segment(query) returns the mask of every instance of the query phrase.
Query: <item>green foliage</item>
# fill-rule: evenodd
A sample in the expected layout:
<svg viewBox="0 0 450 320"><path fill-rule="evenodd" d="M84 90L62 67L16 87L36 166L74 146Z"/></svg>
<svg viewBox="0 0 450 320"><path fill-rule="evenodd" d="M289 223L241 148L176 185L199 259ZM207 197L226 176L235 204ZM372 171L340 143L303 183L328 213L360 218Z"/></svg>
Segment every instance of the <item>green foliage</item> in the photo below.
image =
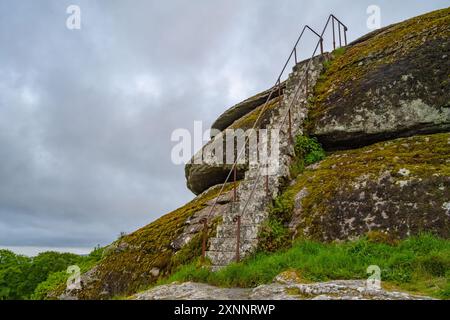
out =
<svg viewBox="0 0 450 320"><path fill-rule="evenodd" d="M28 277L30 266L30 258L20 255L16 255L12 252L7 250L0 250L0 300L11 299L19 299L27 294L26 282L22 281Z"/></svg>
<svg viewBox="0 0 450 320"><path fill-rule="evenodd" d="M283 248L287 247L290 243L290 234L288 230L280 221L280 220L272 218L265 222L262 226L258 236L259 240L259 250L266 252L275 252Z"/></svg>
<svg viewBox="0 0 450 320"><path fill-rule="evenodd" d="M322 147L316 138L311 138L305 135L300 135L296 137L295 142L294 151L295 149L295 160L291 166L290 169L291 176L295 177L302 173L305 169L305 167L315 163L322 160L326 157L326 154Z"/></svg>
<svg viewBox="0 0 450 320"><path fill-rule="evenodd" d="M310 165L322 160L326 157L325 152L320 144L316 138L311 138L307 136L303 135L296 136L295 145L295 153L297 158L303 159L305 165Z"/></svg>
<svg viewBox="0 0 450 320"><path fill-rule="evenodd" d="M332 53L333 57L336 58L337 58L343 55L347 50L347 48L343 47L342 47L335 49Z"/></svg>
<svg viewBox="0 0 450 320"><path fill-rule="evenodd" d="M85 264L89 261L98 261L101 254L101 249L96 249L87 257L80 256L68 253L46 252L41 253L35 257L28 257L14 254L13 252L6 250L0 250L0 300L12 299L16 300L27 299L34 297L35 290L43 292L52 285L63 282L69 276L64 273L68 266L73 265L81 265Z"/></svg>
<svg viewBox="0 0 450 320"><path fill-rule="evenodd" d="M50 293L59 286L64 285L67 281L69 274L64 270L62 271L54 272L49 275L46 280L38 284L30 298L34 300L42 300L47 298L49 293Z"/></svg>
<svg viewBox="0 0 450 320"><path fill-rule="evenodd" d="M191 281L202 282L224 287L252 287L271 282L276 275L287 270L294 270L299 272L305 281L324 281L342 279L367 279L366 271L368 266L377 264L381 269L382 283L386 286L409 291L413 293L429 295L440 298L450 298L450 241L427 234L400 241L397 245L393 245L370 241L366 238L351 242L328 244L305 240L298 241L289 249L272 254L261 252L238 264L233 264L217 272L212 272L195 264L187 265L165 280L161 280L159 284L170 283L174 281Z"/></svg>
<svg viewBox="0 0 450 320"><path fill-rule="evenodd" d="M285 193L275 199L271 206L268 221L263 224L259 234L259 251L268 252L273 252L285 248L291 244L291 233L288 228L287 225L291 219L294 206L293 194ZM290 169L290 175L296 176L302 173L306 166L317 162L325 158L325 153L321 146L317 141L317 139L302 135L298 135L295 141L295 149L296 159Z"/></svg>
<svg viewBox="0 0 450 320"><path fill-rule="evenodd" d="M70 274L66 272L68 266L72 265L76 265L80 268L80 272L82 273L86 272L92 268L101 261L104 256L104 248L96 247L89 255L85 256L78 256L76 261L62 268L61 271L50 273L46 280L38 284L30 298L36 300L47 299L50 293L51 293L61 286L65 286Z"/></svg>
<svg viewBox="0 0 450 320"><path fill-rule="evenodd" d="M269 220L263 224L259 236L259 251L270 252L274 252L291 244L290 233L286 225L290 221L294 207L293 195L285 193L275 199L270 210ZM306 165L310 165L325 158L325 152L315 138L309 138L308 136L298 135L295 141L295 149L296 159L290 169L291 176L296 176L300 174L304 171Z"/></svg>
<svg viewBox="0 0 450 320"><path fill-rule="evenodd" d="M447 272L447 282L439 292L437 296L443 299L450 299L450 272Z"/></svg>

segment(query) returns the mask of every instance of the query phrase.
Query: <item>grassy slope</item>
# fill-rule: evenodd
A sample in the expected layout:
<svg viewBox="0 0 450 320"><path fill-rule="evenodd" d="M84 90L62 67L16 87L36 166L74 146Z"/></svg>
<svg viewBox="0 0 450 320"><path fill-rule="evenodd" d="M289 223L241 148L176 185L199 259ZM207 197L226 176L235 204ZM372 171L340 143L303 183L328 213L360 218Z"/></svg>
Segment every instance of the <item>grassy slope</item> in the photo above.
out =
<svg viewBox="0 0 450 320"><path fill-rule="evenodd" d="M412 293L432 296L438 298L450 299L450 240L444 240L425 234L417 237L413 237L396 244L388 244L378 241L377 237L367 238L352 242L327 244L303 240L295 243L292 248L272 254L260 253L239 264L234 264L214 274L205 268L199 268L197 264L191 264L183 267L167 279L160 281L159 285L177 281L191 281L202 282L224 287L254 287L261 284L270 283L276 275L286 270L297 270L305 283L341 279L364 279L368 277L366 270L369 265L378 265L381 269L382 284L387 289L401 289Z"/></svg>
<svg viewBox="0 0 450 320"><path fill-rule="evenodd" d="M207 206L207 202L215 198L219 192L219 188L215 187L200 195L187 204L176 210L163 216L150 224L128 235L122 237L105 249L102 259L95 266L95 276L92 282L79 293L78 298L83 299L108 299L115 295L122 295L131 294L137 291L142 287L156 282L158 278L170 275L173 269L180 265L187 264L201 255L201 234L197 234L187 245L175 253L170 245L184 230L186 220L191 217L197 212ZM52 292L50 298L56 298L65 290L65 278L59 277L55 279L50 279L38 297L42 297L44 293ZM213 221L208 238L215 232L215 225L218 221ZM150 271L154 268L159 268L159 273L156 277ZM232 184L225 187L225 192L231 190ZM92 268L81 270L88 271Z"/></svg>

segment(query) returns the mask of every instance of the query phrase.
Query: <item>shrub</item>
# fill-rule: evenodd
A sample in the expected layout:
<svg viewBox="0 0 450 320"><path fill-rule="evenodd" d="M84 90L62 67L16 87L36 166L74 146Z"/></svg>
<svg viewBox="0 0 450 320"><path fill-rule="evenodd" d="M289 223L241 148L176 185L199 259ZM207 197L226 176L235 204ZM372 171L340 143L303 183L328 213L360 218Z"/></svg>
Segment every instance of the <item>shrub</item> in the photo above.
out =
<svg viewBox="0 0 450 320"><path fill-rule="evenodd" d="M302 161L306 165L310 165L319 161L323 160L326 156L325 152L320 144L316 138L311 138L307 136L303 135L296 136L295 145L295 153L298 161Z"/></svg>
<svg viewBox="0 0 450 320"><path fill-rule="evenodd" d="M263 224L259 233L259 250L266 252L274 252L287 247L290 243L290 238L288 229L278 220L272 218Z"/></svg>

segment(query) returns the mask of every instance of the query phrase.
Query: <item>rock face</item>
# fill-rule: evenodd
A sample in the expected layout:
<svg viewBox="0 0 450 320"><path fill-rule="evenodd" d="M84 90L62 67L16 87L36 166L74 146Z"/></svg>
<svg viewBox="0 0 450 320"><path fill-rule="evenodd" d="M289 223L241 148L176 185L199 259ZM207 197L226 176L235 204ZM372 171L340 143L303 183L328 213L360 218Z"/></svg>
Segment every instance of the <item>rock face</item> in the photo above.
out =
<svg viewBox="0 0 450 320"><path fill-rule="evenodd" d="M404 238L424 231L433 232L444 238L450 238L450 133L423 136L417 136L380 143L356 150L338 152L328 157L317 165L304 171L286 192L295 203L290 226L296 235L323 241L346 240L360 237L371 231L379 231L396 238Z"/></svg>
<svg viewBox="0 0 450 320"><path fill-rule="evenodd" d="M225 181L229 173L233 166L225 164L221 165L208 163L204 163L202 164L187 164L185 167L185 172L187 184L188 189L197 195L201 193L209 188L213 186L219 185ZM237 173L237 179L241 180L244 176L247 166L239 166Z"/></svg>
<svg viewBox="0 0 450 320"><path fill-rule="evenodd" d="M311 110L309 131L328 149L342 149L366 145L377 141L423 133L447 132L450 128L450 9L444 9L397 24L374 33L355 42L345 49L335 53L336 57L328 67L317 86L314 106Z"/></svg>
<svg viewBox="0 0 450 320"><path fill-rule="evenodd" d="M259 286L253 289L231 288L220 288L204 284L188 282L186 283L174 283L169 285L159 286L147 291L133 297L137 300L248 300L432 300L432 298L412 295L400 292L387 291L380 288L373 288L362 280L340 280L321 283L303 284L294 280L288 279L282 274L277 276L272 284Z"/></svg>
<svg viewBox="0 0 450 320"><path fill-rule="evenodd" d="M191 160L185 167L185 174L188 188L195 194L199 194L209 188L225 181L232 167L234 160L226 161L227 155L227 142L229 138L232 142L235 140L226 136L226 132L221 132L210 140ZM234 130L242 129L242 136L245 138L246 130L252 129L257 119L255 129L266 129L271 120L279 111L280 105L280 100L283 96L272 99L267 103L259 106L249 113L233 122L227 129ZM248 169L248 157L249 152L247 147L245 153L242 157L245 162L237 167L237 179L240 180L244 178L244 174ZM222 157L219 156L219 153L215 154L218 148L222 148L223 152L221 153ZM236 156L240 151L240 148L233 147ZM264 107L264 112L260 115Z"/></svg>

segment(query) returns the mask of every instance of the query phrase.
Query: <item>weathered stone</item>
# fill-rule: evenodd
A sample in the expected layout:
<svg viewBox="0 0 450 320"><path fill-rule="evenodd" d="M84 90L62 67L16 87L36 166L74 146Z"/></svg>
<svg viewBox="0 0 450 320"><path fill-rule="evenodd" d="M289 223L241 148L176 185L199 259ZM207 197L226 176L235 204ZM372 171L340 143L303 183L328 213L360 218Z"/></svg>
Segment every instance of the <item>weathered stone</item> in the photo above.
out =
<svg viewBox="0 0 450 320"><path fill-rule="evenodd" d="M292 161L293 149L292 144L288 143L289 139L288 123L286 121L288 112L290 108L292 123L292 135L294 136L302 132L302 123L306 115L308 95L320 75L326 55L299 62L293 69L286 82L286 89L277 109L267 125L267 129L276 129L279 139L282 143L279 147L279 155L275 160L278 165L274 172L269 173L258 165L249 167L237 190L238 202L234 211L223 215L223 221L217 228L216 237L212 238L207 256L213 264L213 269L217 270L235 260L237 243L229 239L237 236L237 222L233 220L238 214L241 218L240 243L240 258L244 258L257 248L259 231L262 223L268 216L268 208L272 199L280 190L281 182L289 177L289 167ZM303 80L308 76L308 82Z"/></svg>
<svg viewBox="0 0 450 320"><path fill-rule="evenodd" d="M334 52L334 61L325 65L327 69L313 90L304 86L304 64L297 65L285 83L281 97L270 100L271 106L257 125L266 128L279 128L288 106L292 107L292 135L302 134L309 123L308 131L318 136L328 149L353 148L376 141L423 133L449 130L449 27L450 9L444 9L373 33L351 44L347 49ZM319 164L309 167L297 180L290 183L295 208L290 226L299 235L324 241L353 239L373 230L402 238L422 231L431 231L445 237L449 236L450 207L449 190L450 181L449 134L396 140L358 150L336 153ZM201 218L212 217L207 235L210 244L208 254L217 269L235 260L236 237L232 237L236 214L241 214L242 225L261 225L268 217L268 205L281 191L282 182L290 181L289 167L294 153L286 124L280 131L280 165L275 173L268 178L268 192L265 191L264 174L253 191L253 186L260 173L257 168L244 165L238 169L238 179L242 179L238 189L238 202L230 204L229 187L213 212L209 214L220 186L208 188L224 181L231 167L207 162L205 166L189 165L185 169L189 188L200 195L189 203L115 242L98 265L82 276L83 290L62 292L59 286L52 296L70 299L106 299L114 296L131 294L199 257L201 249ZM237 299L240 294L250 299L404 299L416 297L364 289L363 281L333 282L321 284L302 284L284 277L278 282L256 288L228 293L216 288L196 293L197 285L172 296L172 286L166 286L166 291L141 297L193 299L217 297ZM251 128L264 100L265 92L229 110L214 126L222 130L226 128ZM244 258L257 247L258 227L251 227L243 231L240 249ZM322 57L313 59L308 85L312 86L322 71ZM220 216L224 221L215 233ZM204 147L213 146L214 139Z"/></svg>
<svg viewBox="0 0 450 320"><path fill-rule="evenodd" d="M159 286L147 291L137 294L132 298L136 300L243 300L432 300L432 298L428 297L407 294L402 292L389 291L382 289L375 289L367 286L366 281L360 280L339 280L321 283L303 284L296 278L285 282L285 276L279 275L272 284L262 285L253 289L241 288L220 288L205 284L189 282L183 283L174 283L167 285Z"/></svg>
<svg viewBox="0 0 450 320"><path fill-rule="evenodd" d="M185 174L188 188L196 194L198 194L210 187L225 181L229 174L236 156L241 153L240 159L242 162L237 167L237 179L241 180L248 169L249 157L249 141L245 146L245 152L241 151L243 147L234 145L232 160L227 159L227 137L225 133L220 133L205 145L191 160L185 167ZM283 97L273 99L267 104L262 105L236 121L230 125L227 129L237 130L238 129L242 130L239 136L244 138L249 136L248 129L265 129L273 118L277 113L280 106L280 99ZM221 147L222 153L216 150ZM257 135L253 133L253 138ZM234 137L232 140L234 144Z"/></svg>
<svg viewBox="0 0 450 320"><path fill-rule="evenodd" d="M171 243L171 247L175 250L179 250L191 241L196 235L204 230L202 219L207 219L209 222L213 220L217 217L221 217L231 210L231 206L232 196L233 192L224 192L219 198L215 198L205 203L206 207L194 213L185 223L186 225L182 233ZM214 210L211 210L214 205L215 204Z"/></svg>
<svg viewBox="0 0 450 320"><path fill-rule="evenodd" d="M450 133L425 136L418 136L379 143L360 149L339 152L323 160L316 169L306 170L290 188L286 193L298 190L291 224L291 228L300 236L326 241L351 239L359 237L371 231L383 232L397 238L403 238L423 232L432 232L444 238L450 237L450 216L447 206L450 200Z"/></svg>
<svg viewBox="0 0 450 320"><path fill-rule="evenodd" d="M225 182L226 179L229 173L232 168L232 165L226 165L228 164L214 166L207 164L187 164L185 167L185 172L187 184L188 189L197 195L201 193L211 187ZM242 166L238 166L237 175L237 179L240 180L244 177L245 167Z"/></svg>
<svg viewBox="0 0 450 320"><path fill-rule="evenodd" d="M444 9L397 24L366 37L347 47L344 53L336 57L321 78L316 88L316 102L309 115L311 122L308 130L329 150L363 146L378 141L418 134L445 132L450 130L450 81L449 77L450 59L442 57L450 55L450 9Z"/></svg>

